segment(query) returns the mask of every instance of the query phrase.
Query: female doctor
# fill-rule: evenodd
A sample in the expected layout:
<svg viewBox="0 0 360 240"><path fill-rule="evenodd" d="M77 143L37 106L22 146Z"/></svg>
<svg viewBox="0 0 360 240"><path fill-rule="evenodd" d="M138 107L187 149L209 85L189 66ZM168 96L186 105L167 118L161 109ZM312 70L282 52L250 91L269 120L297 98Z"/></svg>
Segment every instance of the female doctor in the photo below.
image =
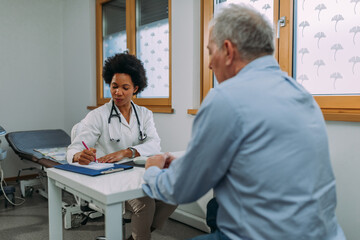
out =
<svg viewBox="0 0 360 240"><path fill-rule="evenodd" d="M147 156L160 153L160 139L157 133L154 122L152 112L146 108L134 104L131 100L133 95L140 93L147 85L147 80L143 64L136 57L126 53L114 55L106 60L103 70L103 77L106 83L110 85L110 90L112 98L109 102L98 108L89 112L85 118L81 121L78 127L76 136L67 150L67 162L77 162L86 165L93 161L97 158L98 162L116 162L121 160L126 157L131 158L142 155ZM161 228L169 216L177 207L147 197L130 200L125 203L125 208L132 212L132 239L142 239L147 240L151 238L151 231L157 228ZM90 149L84 149L82 142L83 140Z"/></svg>

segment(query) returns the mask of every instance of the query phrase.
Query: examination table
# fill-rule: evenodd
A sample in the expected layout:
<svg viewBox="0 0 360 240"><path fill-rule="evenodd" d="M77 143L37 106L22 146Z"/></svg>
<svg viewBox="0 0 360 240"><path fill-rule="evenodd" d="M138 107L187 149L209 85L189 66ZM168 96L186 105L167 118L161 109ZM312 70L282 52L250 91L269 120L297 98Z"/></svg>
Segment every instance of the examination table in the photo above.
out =
<svg viewBox="0 0 360 240"><path fill-rule="evenodd" d="M7 133L5 137L11 147L20 158L28 160L41 166L41 171L36 179L24 180L20 180L20 188L22 196L27 196L27 187L37 185L42 185L42 189L38 189L39 193L43 196L47 198L47 189L46 168L50 168L56 165L68 163L65 159L57 161L40 153L33 149L43 149L68 147L71 142L71 138L67 133L60 129L52 129L48 130L38 130L13 132ZM70 204L63 202L64 216L64 228L69 229L80 224L86 224L87 218L95 218L102 215L104 212L93 204L86 203L84 207L84 201L75 196L76 204ZM131 214L124 210L124 223L130 223ZM79 214L85 213L86 217L81 219L75 219L71 217L75 214L79 215ZM128 165L137 166L132 162L127 162ZM72 135L74 135L76 128L72 128ZM18 179L20 176L21 169L18 175Z"/></svg>
<svg viewBox="0 0 360 240"><path fill-rule="evenodd" d="M18 156L22 159L28 160L41 166L37 178L33 179L19 181L21 194L24 197L30 195L28 190L35 186L41 186L41 188L37 189L41 195L47 198L47 189L46 168L50 168L56 165L68 163L65 159L57 161L34 150L35 149L61 148L66 147L71 143L71 138L66 132L60 129L51 129L47 130L20 131L7 133L5 137L10 146ZM79 204L70 204L63 202L63 208L65 213L64 218L64 226L66 230L74 226L74 222L71 215L75 214L80 214L82 211ZM37 168L28 168L19 170L18 179L19 180L21 171L28 170L33 170Z"/></svg>

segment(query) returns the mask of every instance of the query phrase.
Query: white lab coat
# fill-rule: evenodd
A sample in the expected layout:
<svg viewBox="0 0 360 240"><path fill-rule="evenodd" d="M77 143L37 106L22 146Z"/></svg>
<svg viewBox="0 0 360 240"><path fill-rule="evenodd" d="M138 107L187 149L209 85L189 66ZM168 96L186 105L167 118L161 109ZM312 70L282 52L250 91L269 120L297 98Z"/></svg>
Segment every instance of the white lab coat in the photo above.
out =
<svg viewBox="0 0 360 240"><path fill-rule="evenodd" d="M120 141L110 141L109 126L108 120L112 106L112 98L109 102L100 107L89 112L85 118L78 124L75 137L67 150L67 160L70 164L75 153L82 151L84 148L82 141L84 141L88 147L97 148L96 157L99 158L105 155L130 147L134 148L143 156L147 156L157 154L161 152L160 143L160 139L156 130L153 118L153 113L146 108L135 104L135 107L139 118L141 131L147 134L147 138L142 142L138 139L139 135L139 130L137 120L133 108L131 110L130 123L127 122L118 109L116 110L120 113L121 119L121 125L117 117L113 117L112 116L110 130L113 136L115 131L116 139L120 139Z"/></svg>

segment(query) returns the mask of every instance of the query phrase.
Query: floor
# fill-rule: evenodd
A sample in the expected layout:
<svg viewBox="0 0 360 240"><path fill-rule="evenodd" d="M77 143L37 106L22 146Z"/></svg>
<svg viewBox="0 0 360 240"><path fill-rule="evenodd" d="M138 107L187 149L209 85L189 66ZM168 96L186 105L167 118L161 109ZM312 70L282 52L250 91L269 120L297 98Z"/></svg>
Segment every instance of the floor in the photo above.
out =
<svg viewBox="0 0 360 240"><path fill-rule="evenodd" d="M47 199L35 192L34 192L31 197L26 197L24 204L14 207L8 204L6 209L4 196L0 196L0 238L3 240L20 240L24 239L45 240L49 240L48 225L48 206ZM157 230L152 233L152 239L157 240L178 240L187 239L204 234L204 232L187 225L171 219L169 219L162 230ZM104 217L94 219L90 219L86 225L82 225L79 227L63 231L64 239L68 240L89 239L94 239L98 236L104 236ZM63 200L68 201L72 196L65 193L63 195ZM13 185L17 187L16 196L19 197L20 193L16 183L9 183L9 185ZM20 203L21 199L16 199L16 203ZM129 233L130 227L127 227L127 232Z"/></svg>

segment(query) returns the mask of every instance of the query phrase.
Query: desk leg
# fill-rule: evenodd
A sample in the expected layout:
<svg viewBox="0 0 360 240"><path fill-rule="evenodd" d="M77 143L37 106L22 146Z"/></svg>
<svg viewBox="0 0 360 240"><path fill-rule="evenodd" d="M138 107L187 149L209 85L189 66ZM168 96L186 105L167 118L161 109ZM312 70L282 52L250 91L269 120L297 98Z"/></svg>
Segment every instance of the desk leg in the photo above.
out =
<svg viewBox="0 0 360 240"><path fill-rule="evenodd" d="M62 212L62 193L60 188L59 188L55 185L55 181L52 179L48 178L48 197L49 219L49 239L52 240L62 240L63 238Z"/></svg>
<svg viewBox="0 0 360 240"><path fill-rule="evenodd" d="M120 203L112 205L106 206L105 215L105 235L107 240L114 240L123 239L122 226L122 213L123 211L122 204L120 201Z"/></svg>

